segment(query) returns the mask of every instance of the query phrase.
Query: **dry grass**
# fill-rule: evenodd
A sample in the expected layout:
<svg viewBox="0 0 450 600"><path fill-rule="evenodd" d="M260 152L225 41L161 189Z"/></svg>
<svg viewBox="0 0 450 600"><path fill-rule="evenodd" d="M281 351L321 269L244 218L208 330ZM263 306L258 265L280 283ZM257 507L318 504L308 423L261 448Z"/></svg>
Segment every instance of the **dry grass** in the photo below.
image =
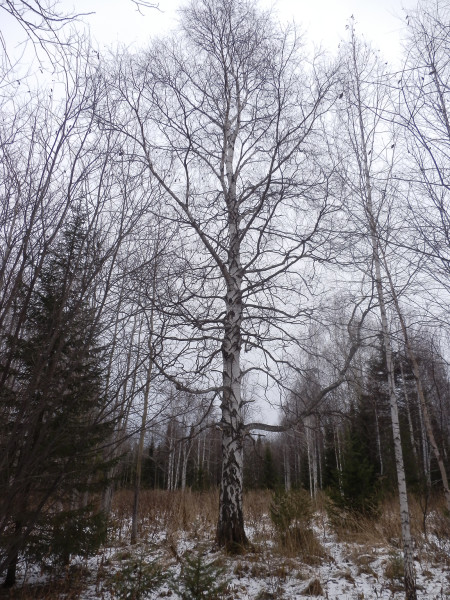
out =
<svg viewBox="0 0 450 600"><path fill-rule="evenodd" d="M207 550L213 548L219 500L217 490L202 493L155 490L142 491L140 503L139 532L141 544L132 549L130 545L130 523L134 494L130 491L120 491L114 497L109 545L114 549L110 557L101 561L92 573L74 569L54 575L52 580L44 585L25 586L12 592L0 590L0 600L15 598L19 600L53 600L64 597L68 600L79 598L89 579L102 589L106 583L108 575L138 552L149 546L158 549L158 560L167 569L184 559L185 545L183 540L188 540L189 547L201 547ZM307 527L290 530L284 542L278 537L270 518L270 507L274 499L269 491L251 491L246 494L244 500L245 523L251 528L252 542L256 542L256 548L233 560L223 555L224 566L239 580L254 579L264 580L265 598L284 597L282 589L288 575L307 580L307 569L329 559L313 530ZM338 540L347 545L348 557L356 569L353 573L340 570L338 576L350 582L353 575L375 575L372 564L377 558L377 548L390 546L393 559L384 563L384 576L393 587L398 585L397 580L398 565L395 557L401 553L401 533L398 502L395 498L384 502L376 519L370 519L350 515L336 528ZM436 562L449 564L448 551L450 525L441 499L436 499L430 504L427 525L429 537L425 552L435 549ZM420 502L412 497L410 504L413 534L417 542L416 546L420 560L423 541L423 512ZM329 534L329 522L326 515L324 497L319 495L314 503L314 521L324 533L324 540Z"/></svg>
<svg viewBox="0 0 450 600"><path fill-rule="evenodd" d="M218 494L216 490L208 492L195 493L188 490L184 492L159 490L144 490L140 496L138 535L152 541L162 531L167 532L168 539L181 531L186 531L195 535L199 532L203 533L213 530L216 524L218 505ZM128 544L128 539L124 539L132 512L133 498L133 491L122 490L116 494L113 502L112 511L114 516L113 520L119 542L123 541Z"/></svg>
<svg viewBox="0 0 450 600"><path fill-rule="evenodd" d="M7 590L0 588L0 600L10 599L19 600L55 600L61 598L68 600L78 600L82 591L85 587L86 583L86 574L80 574L68 573L58 579L53 579L43 584L25 585L22 587L17 587Z"/></svg>
<svg viewBox="0 0 450 600"><path fill-rule="evenodd" d="M272 493L267 490L257 491L253 490L248 492L244 495L244 521L253 531L253 541L258 544L263 544L273 537L273 530L269 515L270 513L270 506L272 499ZM217 518L217 513L215 517Z"/></svg>
<svg viewBox="0 0 450 600"><path fill-rule="evenodd" d="M165 532L167 546L177 560L176 549L178 539L183 531L194 539L207 540L213 545L219 503L217 490L198 493L188 490L183 493L179 491L148 490L141 493L139 534L142 540L150 542L161 539L161 532ZM370 564L375 548L388 546L394 550L401 550L401 528L397 498L388 498L383 503L377 516L373 518L350 514L343 515L333 524L339 542L359 545L358 555L353 558L361 572L372 573ZM248 491L244 498L244 512L246 525L252 529L252 541L262 548L271 548L276 537L269 515L273 497L271 491ZM322 546L312 531L303 530L276 546L278 554L287 557L301 556L306 563L315 564L327 558ZM442 550L450 537L450 524L445 515L445 507L442 498L438 497L431 500L428 508L427 531L443 544L435 543L436 559L442 561L442 556L448 557ZM130 542L128 528L132 508L133 496L132 491L122 491L115 495L113 504L114 524L116 531L114 545L126 545ZM410 496L411 528L419 554L423 543L424 518L423 506L418 498ZM325 507L327 501L324 495L319 494L314 501L315 521L326 531Z"/></svg>
<svg viewBox="0 0 450 600"><path fill-rule="evenodd" d="M371 546L390 546L394 548L401 548L401 526L398 500L395 496L384 500L376 516L369 518L358 514L346 513L342 511L332 517L332 525L339 541ZM450 524L448 519L444 516L445 510L443 499L438 497L430 501L426 518L426 531L436 534L436 529L443 539L449 539L450 531ZM419 547L424 539L424 516L423 505L417 497L410 495L409 502L412 535Z"/></svg>

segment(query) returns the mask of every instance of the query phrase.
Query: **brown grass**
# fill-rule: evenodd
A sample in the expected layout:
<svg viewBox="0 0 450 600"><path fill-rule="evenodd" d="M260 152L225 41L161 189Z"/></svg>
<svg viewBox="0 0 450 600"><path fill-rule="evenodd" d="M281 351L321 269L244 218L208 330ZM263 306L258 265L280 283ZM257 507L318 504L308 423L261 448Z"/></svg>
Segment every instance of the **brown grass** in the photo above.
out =
<svg viewBox="0 0 450 600"><path fill-rule="evenodd" d="M213 547L218 509L218 494L217 490L205 492L146 490L142 492L140 502L139 533L142 552L145 544L157 544L161 552L161 559L167 567L177 561L183 560L178 542L183 532L206 550ZM267 491L252 491L245 494L244 503L245 523L253 528L252 541L256 540L257 548L230 563L231 559L224 555L223 559L238 578L251 576L256 579L272 578L278 587L282 585L287 573L295 573L303 563L313 565L327 558L324 549L312 530L300 527L274 546L275 531L269 515L273 495ZM51 600L62 597L72 600L79 597L89 578L102 587L112 566L120 565L120 561L131 557L136 550L130 546L130 522L133 500L132 491L120 491L114 496L109 544L116 550L110 559L101 562L98 574L73 570L53 575L52 581L44 585L25 586L10 592L1 589L0 599L36 600ZM336 528L338 539L347 544L349 557L360 573L373 574L372 563L377 558L377 547L390 545L393 557L401 553L401 533L398 502L395 497L382 503L378 517L371 519L350 515ZM412 529L420 559L421 545L428 555L435 545L436 562L450 562L441 552L450 536L450 523L445 513L443 499L437 498L430 502L427 529L434 542L425 547L423 540L423 505L416 498L410 497L410 505ZM319 495L314 504L315 522L327 533L328 527L324 497ZM385 577L394 585L396 579L394 569L398 564L393 560L385 565Z"/></svg>
<svg viewBox="0 0 450 600"><path fill-rule="evenodd" d="M83 576L66 576L59 579L54 579L44 584L25 585L22 587L17 587L7 590L0 588L0 600L10 599L19 600L54 600L60 598L67 600L78 600L82 591L85 586L85 580Z"/></svg>
<svg viewBox="0 0 450 600"><path fill-rule="evenodd" d="M216 491L194 493L189 490L184 491L144 490L140 496L138 536L151 541L162 531L167 531L167 537L171 538L181 531L186 531L195 535L199 533L212 532L216 523L218 504L218 492ZM129 544L129 539L124 539L131 515L133 502L133 491L122 490L116 494L113 503L112 510L114 517L114 522L119 540Z"/></svg>
<svg viewBox="0 0 450 600"><path fill-rule="evenodd" d="M354 543L371 546L387 545L396 548L401 548L401 526L398 500L395 496L385 499L381 506L377 515L369 518L362 515L342 512L331 522L339 541ZM434 532L436 528L441 529L443 538L448 537L450 533L449 521L444 516L444 507L442 498L438 497L430 501L426 522L426 527L429 532ZM424 539L424 516L423 505L419 499L411 494L409 498L409 503L412 535L419 546Z"/></svg>

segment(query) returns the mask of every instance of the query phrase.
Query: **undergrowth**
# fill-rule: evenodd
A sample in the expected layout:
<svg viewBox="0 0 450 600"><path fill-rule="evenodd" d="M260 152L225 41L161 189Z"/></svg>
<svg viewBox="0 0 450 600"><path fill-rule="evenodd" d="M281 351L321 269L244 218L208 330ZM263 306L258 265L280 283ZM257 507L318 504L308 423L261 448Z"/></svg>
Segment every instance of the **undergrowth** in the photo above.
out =
<svg viewBox="0 0 450 600"><path fill-rule="evenodd" d="M353 569L346 578L350 583L353 576L382 577L391 590L401 588L401 531L396 498L385 499L376 518L347 513L344 519L330 519L324 494L312 501L306 491L253 491L246 494L244 501L245 518L253 548L235 559L215 549L213 554L218 502L218 492L167 492L159 490L142 492L140 507L139 545L129 545L131 516L133 497L132 492L122 491L116 494L107 531L108 538L98 557L90 560L79 557L64 569L40 574L33 584L18 585L10 594L0 589L0 599L35 600L79 599L88 587L95 597L111 600L143 600L147 598L169 597L186 600L223 598L229 600L237 597L235 588L229 586L229 576L233 577L233 585L244 585L247 580L261 581L260 598L288 597L283 591L287 581L293 578L303 582L303 589L308 589L320 565L331 561L323 545L323 540L329 539L331 525L336 540L347 547L345 554ZM431 502L425 521L420 501L412 497L410 502L412 527L418 561L432 561L449 566L450 528L442 500L437 498ZM377 568L377 548L391 553ZM29 563L29 572L37 569ZM425 522L427 538L423 535ZM21 573L26 565L21 562Z"/></svg>

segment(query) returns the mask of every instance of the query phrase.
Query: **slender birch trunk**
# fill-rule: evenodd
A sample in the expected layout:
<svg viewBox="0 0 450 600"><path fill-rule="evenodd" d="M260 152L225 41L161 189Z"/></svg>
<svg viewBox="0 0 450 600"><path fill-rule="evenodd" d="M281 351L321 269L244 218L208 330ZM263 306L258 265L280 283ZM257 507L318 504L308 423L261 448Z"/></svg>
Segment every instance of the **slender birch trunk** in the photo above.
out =
<svg viewBox="0 0 450 600"><path fill-rule="evenodd" d="M138 445L137 449L134 497L132 517L131 537L130 544L136 544L137 540L139 507L139 500L141 484L142 468L142 462L148 410L148 404L152 372L152 362L150 358L150 363L148 367L147 372L144 394L144 402L140 432Z"/></svg>
<svg viewBox="0 0 450 600"><path fill-rule="evenodd" d="M371 225L371 233L375 271L375 280L380 311L382 327L383 342L385 350L389 397L396 466L399 498L404 561L404 575L406 600L417 600L416 589L413 544L411 533L409 508L401 440L398 406L395 389L395 381L390 332L389 330L382 278L377 237ZM369 186L367 192L369 215L370 219L374 224L371 200L371 190Z"/></svg>
<svg viewBox="0 0 450 600"><path fill-rule="evenodd" d="M405 379L403 365L401 358L400 360L400 369L403 385L403 389L407 414L408 425L410 437L410 441L415 460L417 465L420 465L417 452L416 444L414 436L414 431L411 413L409 397L405 383Z"/></svg>
<svg viewBox="0 0 450 600"><path fill-rule="evenodd" d="M123 395L117 394L113 411L115 414L119 413L118 426L115 433L116 443L113 452L113 458L117 457L120 447L119 441L124 431L126 431L129 411L127 407L127 386L130 374L133 341L136 327L136 319L134 319L132 332L130 338L130 344L127 355L126 364L126 371L123 386ZM116 470L115 466L109 468L106 474L106 485L103 489L101 503L102 512L107 516L110 515L114 490L113 478ZM105 388L107 394L109 389L113 363L114 353L117 343L118 329L120 310L122 303L123 285L122 287L115 322L114 330L113 345L108 363Z"/></svg>
<svg viewBox="0 0 450 600"><path fill-rule="evenodd" d="M176 490L178 486L179 482L180 467L182 455L182 448L184 443L183 440L179 440L177 446L177 458L175 464L175 471L173 483L173 489Z"/></svg>
<svg viewBox="0 0 450 600"><path fill-rule="evenodd" d="M416 383L418 396L422 410L423 420L427 436L439 468L446 502L447 509L450 513L450 492L448 479L443 459L434 435L430 414L423 389L419 366L410 341L404 317L400 307L399 300L384 256L385 268L390 286L391 294L394 304L401 326L403 336L408 355L411 362Z"/></svg>
<svg viewBox="0 0 450 600"><path fill-rule="evenodd" d="M184 492L186 488L187 476L187 468L188 462L193 446L193 439L189 438L183 445L184 450L183 453L182 465L181 474L181 491Z"/></svg>
<svg viewBox="0 0 450 600"><path fill-rule="evenodd" d="M413 545L410 524L410 518L401 440L398 407L395 388L394 366L393 362L390 331L388 323L386 303L381 270L382 263L381 259L382 251L380 247L377 214L374 210L372 195L372 181L369 164L369 151L367 145L369 137L366 133L363 114L363 103L361 97L361 84L359 68L356 52L356 39L352 30L352 58L355 81L355 88L358 134L360 138L357 142L359 156L358 157L361 179L363 184L364 206L369 228L374 274L374 281L379 305L382 329L382 335L386 359L388 389L397 476L402 536L404 561L404 577L406 600L416 600L417 596L416 591Z"/></svg>
<svg viewBox="0 0 450 600"><path fill-rule="evenodd" d="M420 425L422 448L422 457L424 473L426 481L427 487L430 488L431 486L430 457L430 453L429 450L428 441L425 428L423 416L423 412L419 402L419 413Z"/></svg>
<svg viewBox="0 0 450 600"><path fill-rule="evenodd" d="M288 445L286 445L284 449L284 461L285 483L285 489L288 493L291 489L291 483L290 460L290 449Z"/></svg>
<svg viewBox="0 0 450 600"><path fill-rule="evenodd" d="M340 439L339 430L333 426L334 445L336 465L337 469L338 477L338 482L340 494L343 495L342 476L342 457Z"/></svg>
<svg viewBox="0 0 450 600"><path fill-rule="evenodd" d="M172 435L172 431L170 431L169 444L168 470L167 473L167 490L172 492L173 488L173 482L174 460L174 444Z"/></svg>
<svg viewBox="0 0 450 600"><path fill-rule="evenodd" d="M378 412L377 405L375 402L375 419L376 431L377 447L379 459L380 467L380 476L384 476L384 465L382 453L381 443L381 439Z"/></svg>

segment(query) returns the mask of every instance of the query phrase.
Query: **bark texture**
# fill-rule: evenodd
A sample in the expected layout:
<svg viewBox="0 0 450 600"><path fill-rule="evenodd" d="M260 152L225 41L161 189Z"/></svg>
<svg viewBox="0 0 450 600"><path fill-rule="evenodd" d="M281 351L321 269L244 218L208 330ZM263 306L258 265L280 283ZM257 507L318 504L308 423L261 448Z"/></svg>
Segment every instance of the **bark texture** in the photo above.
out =
<svg viewBox="0 0 450 600"><path fill-rule="evenodd" d="M222 430L222 474L220 491L219 514L217 529L217 543L232 552L237 552L247 544L243 515L243 446L244 426L242 410L241 385L241 330L243 309L241 292L242 280L238 228L236 213L233 209L236 203L232 194L229 215L229 224L232 241L229 258L229 279L226 300L226 311L224 337L222 347L223 369Z"/></svg>

